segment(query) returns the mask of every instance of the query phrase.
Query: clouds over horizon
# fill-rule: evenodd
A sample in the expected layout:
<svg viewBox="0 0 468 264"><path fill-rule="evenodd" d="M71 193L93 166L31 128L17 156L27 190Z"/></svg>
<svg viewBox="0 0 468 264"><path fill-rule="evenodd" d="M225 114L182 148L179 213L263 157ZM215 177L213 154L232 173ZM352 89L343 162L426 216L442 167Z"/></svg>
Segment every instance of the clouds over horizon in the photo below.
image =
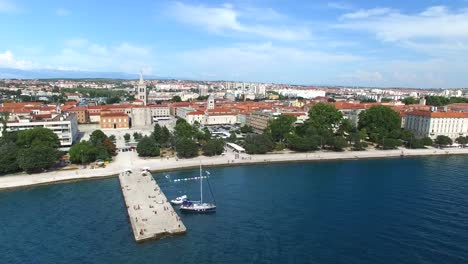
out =
<svg viewBox="0 0 468 264"><path fill-rule="evenodd" d="M79 9L71 5L66 8L53 6L46 9L55 11L56 23L71 23L71 30L65 31L49 46L46 38L40 41L32 38L32 43L40 43L41 49L32 44L28 47L0 42L0 66L27 69L47 68L76 70L137 72L143 68L147 74L204 79L276 82L308 84L352 85L414 87L467 87L468 77L465 72L468 67L468 9L463 6L450 6L440 5L406 9L401 6L379 6L363 8L356 3L338 2L323 3L319 12L306 11L307 5L286 7L265 3L256 5L241 3L211 4L207 2L160 2L157 11L148 7L148 13L142 11L136 20L131 16L121 22L114 22L105 29L95 22L82 28L71 20L81 16ZM143 37L136 39L128 32L123 34L115 28L126 30L138 28ZM6 12L5 3L15 4L12 0L0 0L0 12ZM125 9L120 13L115 10L108 12L121 17L133 12ZM144 19L145 13L149 20L138 24L133 24ZM153 19L156 11L158 19ZM69 35L84 36L77 38Z"/></svg>
<svg viewBox="0 0 468 264"><path fill-rule="evenodd" d="M309 30L305 27L282 23L286 20L287 16L279 13L271 8L248 8L240 9L230 4L226 4L219 6L193 5L176 2L169 6L167 10L169 16L174 18L178 21L191 26L196 26L214 33L221 34L231 34L235 33L246 34L250 34L276 40L293 41L304 40L310 38L311 34ZM280 23L274 23L275 21Z"/></svg>

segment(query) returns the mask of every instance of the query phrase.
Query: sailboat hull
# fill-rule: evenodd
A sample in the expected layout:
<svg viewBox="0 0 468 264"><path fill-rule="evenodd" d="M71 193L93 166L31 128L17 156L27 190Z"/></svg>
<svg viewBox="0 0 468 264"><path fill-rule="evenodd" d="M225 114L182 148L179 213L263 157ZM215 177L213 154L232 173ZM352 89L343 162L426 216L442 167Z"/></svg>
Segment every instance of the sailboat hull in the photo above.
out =
<svg viewBox="0 0 468 264"><path fill-rule="evenodd" d="M188 213L211 213L216 211L216 205L210 204L192 204L190 205L183 205L179 208L181 212Z"/></svg>

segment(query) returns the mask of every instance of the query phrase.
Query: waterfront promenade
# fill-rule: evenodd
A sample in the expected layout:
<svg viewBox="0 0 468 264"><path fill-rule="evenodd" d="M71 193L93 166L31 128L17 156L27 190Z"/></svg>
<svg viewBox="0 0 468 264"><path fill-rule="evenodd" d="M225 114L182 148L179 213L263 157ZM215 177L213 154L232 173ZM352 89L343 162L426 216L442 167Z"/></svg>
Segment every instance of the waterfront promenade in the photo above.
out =
<svg viewBox="0 0 468 264"><path fill-rule="evenodd" d="M341 152L333 152L319 151L307 153L287 153L255 155L242 154L237 160L232 153L223 156L209 157L202 156L190 159L164 158L151 158L145 159L138 157L136 152L126 152L120 153L116 156L114 161L105 168L89 169L89 168L70 171L55 171L29 175L25 173L17 174L9 176L0 176L0 189L4 189L69 181L98 178L115 177L121 172L129 168L140 168L147 167L152 171L170 171L172 170L199 167L200 163L205 166L230 166L261 163L288 162L299 162L328 160L351 159L382 158L406 156L424 156L441 155L468 154L468 148L457 148L443 149L429 148L427 149L410 149L388 150L345 151Z"/></svg>
<svg viewBox="0 0 468 264"><path fill-rule="evenodd" d="M119 179L130 222L136 242L141 242L153 239L158 239L171 235L182 234L186 232L186 228L162 191L152 176L150 172L141 172L137 170L128 170L119 174Z"/></svg>

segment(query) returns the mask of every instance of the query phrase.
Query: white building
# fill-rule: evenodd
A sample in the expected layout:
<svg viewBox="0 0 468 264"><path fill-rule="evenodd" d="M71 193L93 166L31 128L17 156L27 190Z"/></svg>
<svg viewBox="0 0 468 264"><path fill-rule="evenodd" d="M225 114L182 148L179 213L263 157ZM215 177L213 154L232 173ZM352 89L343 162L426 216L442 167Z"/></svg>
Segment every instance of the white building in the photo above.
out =
<svg viewBox="0 0 468 264"><path fill-rule="evenodd" d="M150 106L151 112L152 117L169 117L170 115L170 111L169 106L165 105L152 105Z"/></svg>
<svg viewBox="0 0 468 264"><path fill-rule="evenodd" d="M237 114L210 114L205 116L202 124L205 125L216 125L231 124L235 124L237 121Z"/></svg>
<svg viewBox="0 0 468 264"><path fill-rule="evenodd" d="M200 97L201 96L207 96L208 94L208 87L205 85L199 85L198 88Z"/></svg>
<svg viewBox="0 0 468 264"><path fill-rule="evenodd" d="M215 100L213 95L210 95L208 98L207 105L208 105L207 109L214 109L215 107Z"/></svg>
<svg viewBox="0 0 468 264"><path fill-rule="evenodd" d="M64 113L56 116L48 120L34 121L29 120L31 119L19 119L15 122L7 122L7 131L18 131L30 129L40 127L51 129L58 137L60 141L61 147L69 147L77 140L78 132L78 124L76 114L72 113Z"/></svg>
<svg viewBox="0 0 468 264"><path fill-rule="evenodd" d="M443 135L455 139L460 136L468 136L468 113L454 112L440 112L418 111L407 113L405 120L405 129L413 132L417 138L429 137L433 139L440 135Z"/></svg>

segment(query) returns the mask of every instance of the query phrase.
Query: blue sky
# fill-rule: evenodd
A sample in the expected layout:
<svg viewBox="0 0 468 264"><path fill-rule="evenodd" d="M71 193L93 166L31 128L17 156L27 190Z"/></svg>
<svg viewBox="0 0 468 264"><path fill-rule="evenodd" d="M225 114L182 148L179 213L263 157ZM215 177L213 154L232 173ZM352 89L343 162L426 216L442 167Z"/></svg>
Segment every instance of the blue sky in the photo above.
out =
<svg viewBox="0 0 468 264"><path fill-rule="evenodd" d="M123 1L93 0L65 1L0 0L0 67L27 69L56 69L135 73L142 69L147 74L168 77L179 77L208 80L222 80L274 82L300 84L313 84L415 87L468 87L468 0L456 0L446 1L430 0L332 1L269 1L265 0L253 1L242 0L226 1L150 1L145 0Z"/></svg>

